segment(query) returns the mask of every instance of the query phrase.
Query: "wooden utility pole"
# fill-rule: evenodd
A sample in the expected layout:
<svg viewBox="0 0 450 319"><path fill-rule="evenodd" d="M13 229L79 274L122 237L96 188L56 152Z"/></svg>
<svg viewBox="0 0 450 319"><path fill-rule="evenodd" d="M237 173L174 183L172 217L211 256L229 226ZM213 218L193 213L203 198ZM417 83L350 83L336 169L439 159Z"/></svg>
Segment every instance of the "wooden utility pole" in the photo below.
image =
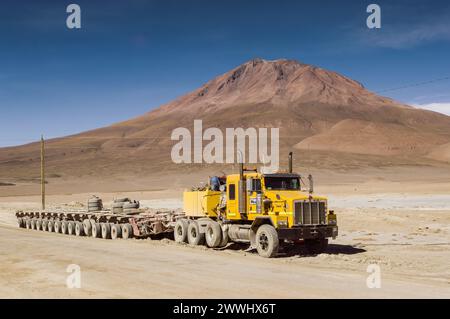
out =
<svg viewBox="0 0 450 319"><path fill-rule="evenodd" d="M41 198L42 202L41 203L41 208L43 212L45 209L45 154L44 139L42 134L41 137Z"/></svg>

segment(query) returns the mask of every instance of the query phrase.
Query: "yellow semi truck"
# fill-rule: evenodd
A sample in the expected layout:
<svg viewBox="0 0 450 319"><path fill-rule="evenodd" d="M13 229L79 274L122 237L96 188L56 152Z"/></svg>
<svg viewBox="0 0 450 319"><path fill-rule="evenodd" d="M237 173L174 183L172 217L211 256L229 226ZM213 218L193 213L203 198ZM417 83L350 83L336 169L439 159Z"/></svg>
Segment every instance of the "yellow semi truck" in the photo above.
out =
<svg viewBox="0 0 450 319"><path fill-rule="evenodd" d="M192 245L206 245L213 248L226 246L228 242L248 242L262 257L273 257L277 255L279 247L285 243L304 243L309 252L315 254L325 251L330 237L335 238L338 234L337 218L333 211L328 209L327 197L313 195L313 180L309 174L309 188L304 190L301 186L301 176L292 172L292 153L289 153L289 169L286 173L264 174L259 172L255 169L247 169L241 163L239 173L221 177L216 176L210 179L208 186L201 190L185 191L183 196L185 216L177 220L174 230L175 241L188 243Z"/></svg>

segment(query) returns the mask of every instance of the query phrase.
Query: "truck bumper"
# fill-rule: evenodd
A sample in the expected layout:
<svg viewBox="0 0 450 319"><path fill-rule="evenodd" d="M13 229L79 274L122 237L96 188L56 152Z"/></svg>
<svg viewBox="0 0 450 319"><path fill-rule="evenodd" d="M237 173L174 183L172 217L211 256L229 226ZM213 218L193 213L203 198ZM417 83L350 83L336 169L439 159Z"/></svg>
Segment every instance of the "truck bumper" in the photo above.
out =
<svg viewBox="0 0 450 319"><path fill-rule="evenodd" d="M279 239L295 240L300 239L311 239L320 238L337 237L338 233L338 226L330 225L319 225L315 226L301 226L290 228L279 228L278 233Z"/></svg>

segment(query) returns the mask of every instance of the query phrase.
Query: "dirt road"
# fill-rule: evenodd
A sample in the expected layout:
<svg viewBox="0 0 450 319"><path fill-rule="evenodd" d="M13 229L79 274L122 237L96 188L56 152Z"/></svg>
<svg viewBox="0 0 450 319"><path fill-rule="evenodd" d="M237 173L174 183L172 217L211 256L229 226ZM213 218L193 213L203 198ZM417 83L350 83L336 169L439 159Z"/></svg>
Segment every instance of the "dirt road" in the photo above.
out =
<svg viewBox="0 0 450 319"><path fill-rule="evenodd" d="M450 297L450 287L448 279L441 281L420 276L417 280L406 274L402 275L383 272L384 260L379 260L382 272L382 285L380 289L369 289L366 284L367 274L366 269L371 259L366 250L341 243L332 244L328 253L313 257L301 257L294 255L285 255L275 259L264 259L240 249L235 250L215 251L201 247L179 246L168 240L125 240L111 241L20 229L4 223L0 227L0 297L5 298L41 298L94 298L101 297L124 298L233 298L245 297L266 298L324 298L328 297L345 298L413 298L420 297L431 298ZM73 263L81 267L81 288L68 289L66 285L67 267ZM386 268L393 266L386 264Z"/></svg>

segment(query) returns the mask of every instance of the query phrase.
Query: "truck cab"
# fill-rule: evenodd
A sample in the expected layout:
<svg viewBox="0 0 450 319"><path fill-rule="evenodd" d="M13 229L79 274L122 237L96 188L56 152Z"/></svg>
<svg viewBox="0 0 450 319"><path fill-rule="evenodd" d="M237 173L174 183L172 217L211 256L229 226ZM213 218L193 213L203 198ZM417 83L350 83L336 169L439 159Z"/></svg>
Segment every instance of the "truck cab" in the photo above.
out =
<svg viewBox="0 0 450 319"><path fill-rule="evenodd" d="M278 173L272 174L251 173L243 175L245 182L245 193L238 192L241 181L241 176L237 174L227 176L227 196L226 219L231 221L236 220L243 220L252 225L253 230L263 224L272 225L277 231L278 238L295 241L300 240L312 240L323 241L329 237L335 238L338 234L336 215L328 209L327 198L313 194L309 190L301 188L301 176L293 173ZM239 201L244 202L246 205L239 205Z"/></svg>
<svg viewBox="0 0 450 319"><path fill-rule="evenodd" d="M298 174L292 173L291 154L288 172L281 172L270 174L261 173L254 169L247 169L241 164L239 174L233 174L221 177L217 176L212 177L209 184L205 189L188 191L184 192L184 209L188 222L181 221L175 230L176 240L192 243L202 242L202 236L206 236L207 245L211 247L218 247L230 241L239 242L248 242L263 257L272 257L276 255L279 247L286 243L304 243L308 251L312 253L320 253L326 250L329 238L334 238L338 235L337 218L333 211L328 209L328 202L326 197L313 194L312 177L308 177L310 188L302 187L302 177ZM198 236L189 240L191 234Z"/></svg>

